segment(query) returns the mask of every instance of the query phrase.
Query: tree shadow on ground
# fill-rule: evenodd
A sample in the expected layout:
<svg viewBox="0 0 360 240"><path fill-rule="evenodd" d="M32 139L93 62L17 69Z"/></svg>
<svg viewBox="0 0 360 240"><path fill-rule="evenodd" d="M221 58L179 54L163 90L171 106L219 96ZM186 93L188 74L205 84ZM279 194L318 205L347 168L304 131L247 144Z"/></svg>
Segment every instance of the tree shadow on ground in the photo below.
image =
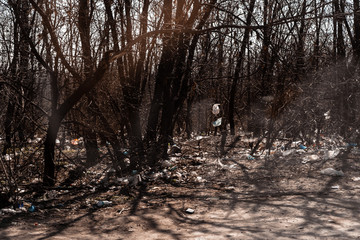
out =
<svg viewBox="0 0 360 240"><path fill-rule="evenodd" d="M142 232L148 239L152 239L153 234L158 234L153 238L176 239L193 239L197 237L211 236L221 239L231 239L248 238L252 239L303 238L309 239L321 237L350 239L359 233L360 225L360 210L358 192L349 179L360 167L358 162L348 156L346 151L335 160L314 162L311 166L302 164L300 159L275 159L271 164L265 165L263 160L253 162L234 157L226 161L231 164L224 167L207 162L194 166L188 166L187 172L196 169L206 181L202 183L191 181L175 184L168 182L145 182L136 188L125 191L121 190L115 194L127 194L131 201L127 202L130 210L114 216L106 216L102 219L98 217L100 213L98 208L90 208L78 215L50 225L46 233L36 239L47 239L67 234L67 231L84 222L86 226L81 230L93 236L99 236L104 234L115 235L119 238L134 239ZM320 176L318 170L331 165L344 171L345 177ZM88 190L64 203L64 208L69 207L75 201L80 202L101 192L89 193ZM10 227L12 222L28 217L20 214L2 219L0 229ZM185 210L191 206L196 212L188 215ZM292 186L281 185L282 181L291 181ZM341 185L341 190L331 188L336 184ZM134 232L128 231L134 222ZM115 210L108 208L104 214ZM3 239L11 239L4 234ZM301 172L296 167L302 168ZM51 201L46 204L51 206Z"/></svg>
<svg viewBox="0 0 360 240"><path fill-rule="evenodd" d="M155 230L173 239L186 239L192 234L199 234L217 236L221 238L227 238L232 236L245 237L253 239L284 238L316 238L320 237L339 238L351 238L358 233L356 229L360 226L360 208L358 204L359 198L353 198L344 189L352 189L346 185L347 181L342 177L323 176L318 173L321 168L327 166L326 162L319 162L310 175L301 177L310 178L318 183L316 188L298 189L291 190L282 188L273 183L275 178L274 173L267 169L267 175L261 176L257 173L251 172L247 166L239 161L234 159L230 161L238 166L238 172L232 172L235 189L228 191L221 191L208 185L202 188L181 186L178 192L170 192L166 194L143 191L139 196L147 201L166 198L168 212L162 215L178 226L182 226L188 230L186 234L173 228L166 228L166 225L161 225L157 219L146 214L142 215L143 211L136 208L134 203L131 214L135 214ZM351 176L350 168L354 168L348 155L346 151L333 162L339 169L343 169L346 175ZM185 214L185 209L179 202L188 202L199 207L203 210L194 215ZM340 184L344 190L340 192L332 188L336 184ZM249 191L243 186L253 185L254 191ZM140 205L140 197L136 202L136 206ZM216 196L216 201L208 201ZM217 216L221 212L221 217ZM214 217L210 216L214 212ZM242 215L243 210L246 214Z"/></svg>

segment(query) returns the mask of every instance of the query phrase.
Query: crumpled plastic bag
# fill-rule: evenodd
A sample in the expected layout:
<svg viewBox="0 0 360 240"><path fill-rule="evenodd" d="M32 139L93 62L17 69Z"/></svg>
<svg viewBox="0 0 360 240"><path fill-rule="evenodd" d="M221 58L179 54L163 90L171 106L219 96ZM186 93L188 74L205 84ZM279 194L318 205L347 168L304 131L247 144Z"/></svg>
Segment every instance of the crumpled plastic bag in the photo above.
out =
<svg viewBox="0 0 360 240"><path fill-rule="evenodd" d="M320 171L320 173L324 175L333 176L344 176L344 174L341 170L339 171L336 170L332 168L327 168Z"/></svg>
<svg viewBox="0 0 360 240"><path fill-rule="evenodd" d="M220 126L222 122L222 118L219 118L211 124L215 127L216 127Z"/></svg>
<svg viewBox="0 0 360 240"><path fill-rule="evenodd" d="M219 108L220 104L214 104L212 108L212 112L214 115L218 115L220 112L220 106Z"/></svg>

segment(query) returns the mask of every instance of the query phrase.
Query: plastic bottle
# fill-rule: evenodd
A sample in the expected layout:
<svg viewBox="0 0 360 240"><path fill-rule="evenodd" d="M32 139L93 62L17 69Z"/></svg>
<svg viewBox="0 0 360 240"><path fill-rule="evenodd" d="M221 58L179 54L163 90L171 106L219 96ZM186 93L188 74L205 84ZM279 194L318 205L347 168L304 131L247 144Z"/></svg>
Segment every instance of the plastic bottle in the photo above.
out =
<svg viewBox="0 0 360 240"><path fill-rule="evenodd" d="M31 205L28 209L29 212L34 212L36 209L34 205Z"/></svg>
<svg viewBox="0 0 360 240"><path fill-rule="evenodd" d="M112 204L112 202L110 201L103 200L105 201L98 201L97 206L100 207L108 206Z"/></svg>

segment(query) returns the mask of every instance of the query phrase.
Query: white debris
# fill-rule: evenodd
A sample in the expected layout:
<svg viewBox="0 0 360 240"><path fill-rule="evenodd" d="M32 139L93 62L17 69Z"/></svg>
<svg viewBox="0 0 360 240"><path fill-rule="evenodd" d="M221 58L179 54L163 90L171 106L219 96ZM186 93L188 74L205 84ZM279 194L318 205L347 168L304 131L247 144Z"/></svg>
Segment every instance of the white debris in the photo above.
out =
<svg viewBox="0 0 360 240"><path fill-rule="evenodd" d="M169 159L170 161L175 163L179 161L177 160L180 158L176 157L170 157Z"/></svg>
<svg viewBox="0 0 360 240"><path fill-rule="evenodd" d="M340 149L337 149L333 150L329 150L325 151L324 159L327 160L332 159L336 157L337 157L340 152Z"/></svg>
<svg viewBox="0 0 360 240"><path fill-rule="evenodd" d="M274 100L274 96L270 95L262 97L262 100L266 102L267 103L269 103L273 101Z"/></svg>
<svg viewBox="0 0 360 240"><path fill-rule="evenodd" d="M13 214L19 213L17 211L11 208L4 208L0 210L2 213Z"/></svg>
<svg viewBox="0 0 360 240"><path fill-rule="evenodd" d="M123 178L117 178L117 182L122 185L126 185L129 184L129 179L125 177L121 177Z"/></svg>
<svg viewBox="0 0 360 240"><path fill-rule="evenodd" d="M327 168L320 171L320 173L324 175L333 176L344 176L344 174L341 170L339 171L336 170L332 168Z"/></svg>
<svg viewBox="0 0 360 240"><path fill-rule="evenodd" d="M303 159L302 163L304 164L311 161L315 161L320 159L321 158L317 155L313 154L313 155L304 156Z"/></svg>
<svg viewBox="0 0 360 240"><path fill-rule="evenodd" d="M211 124L215 127L219 127L222 123L222 118L219 118Z"/></svg>
<svg viewBox="0 0 360 240"><path fill-rule="evenodd" d="M332 110L328 110L328 111L324 113L325 120L331 119L330 118L330 111Z"/></svg>
<svg viewBox="0 0 360 240"><path fill-rule="evenodd" d="M197 176L196 181L200 183L202 183L206 182L206 180L199 176Z"/></svg>
<svg viewBox="0 0 360 240"><path fill-rule="evenodd" d="M192 214L196 211L194 209L188 208L187 208L185 212L191 214Z"/></svg>
<svg viewBox="0 0 360 240"><path fill-rule="evenodd" d="M150 180L154 181L161 177L162 177L162 173L160 172L156 172L158 173L154 173L150 175Z"/></svg>
<svg viewBox="0 0 360 240"><path fill-rule="evenodd" d="M170 167L174 164L168 160L165 160L161 163L162 167L167 168L165 167Z"/></svg>
<svg viewBox="0 0 360 240"><path fill-rule="evenodd" d="M291 150L286 150L282 152L282 155L285 156L283 157L288 156L296 152L296 150L294 149L289 149Z"/></svg>
<svg viewBox="0 0 360 240"><path fill-rule="evenodd" d="M246 138L242 139L243 142L248 143L253 143L259 140L257 139L259 138L251 137L248 138L244 137Z"/></svg>
<svg viewBox="0 0 360 240"><path fill-rule="evenodd" d="M8 161L10 161L12 159L10 155L8 154L5 155L5 160Z"/></svg>
<svg viewBox="0 0 360 240"><path fill-rule="evenodd" d="M195 139L195 140L200 141L202 139L209 138L209 136L204 136L198 135L200 136L196 136Z"/></svg>
<svg viewBox="0 0 360 240"><path fill-rule="evenodd" d="M97 206L100 207L110 206L112 203L112 201L108 201L104 200L105 201L99 201L97 202Z"/></svg>
<svg viewBox="0 0 360 240"><path fill-rule="evenodd" d="M296 153L301 154L303 154L307 152L303 149L298 149L297 148Z"/></svg>
<svg viewBox="0 0 360 240"><path fill-rule="evenodd" d="M218 115L220 112L220 106L219 108L220 104L214 104L212 108L212 112L214 115Z"/></svg>

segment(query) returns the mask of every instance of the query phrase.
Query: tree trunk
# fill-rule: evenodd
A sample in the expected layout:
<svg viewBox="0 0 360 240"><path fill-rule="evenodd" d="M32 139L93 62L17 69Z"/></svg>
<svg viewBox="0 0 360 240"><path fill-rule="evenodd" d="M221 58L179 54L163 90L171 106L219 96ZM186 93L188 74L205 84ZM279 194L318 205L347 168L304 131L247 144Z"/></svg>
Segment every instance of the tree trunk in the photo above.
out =
<svg viewBox="0 0 360 240"><path fill-rule="evenodd" d="M55 148L56 138L60 127L61 121L61 120L57 113L55 113L50 119L48 125L48 127L46 137L44 144L44 165L43 184L46 186L53 186L55 182Z"/></svg>
<svg viewBox="0 0 360 240"><path fill-rule="evenodd" d="M150 165L155 164L161 153L163 153L165 147L163 143L160 147L156 142L158 124L159 122L159 118L162 107L163 99L169 99L164 93L169 90L165 88L168 86L169 79L174 63L172 55L173 55L172 49L174 38L173 40L171 34L164 34L163 41L163 49L159 65L158 66L158 71L156 76L154 94L151 103L147 126L146 138L145 140L149 150L148 156L149 156ZM168 0L164 0L163 8L164 18L164 29L171 29L172 17L172 1ZM166 114L163 111L162 114Z"/></svg>
<svg viewBox="0 0 360 240"><path fill-rule="evenodd" d="M355 64L358 64L360 60L360 1L358 0L353 0L354 10L354 33L355 45L354 49L355 57Z"/></svg>
<svg viewBox="0 0 360 240"><path fill-rule="evenodd" d="M241 47L237 60L237 62L233 79L230 92L229 107L228 112L228 116L230 127L231 135L235 135L234 111L235 105L235 100L237 88L238 80L239 82L240 74L241 70L245 56L246 47L249 42L250 28L246 28L244 34L243 41L242 39ZM255 0L251 0L246 21L246 26L250 26L255 3Z"/></svg>
<svg viewBox="0 0 360 240"><path fill-rule="evenodd" d="M83 134L84 139L84 143L86 151L86 166L89 167L93 166L98 163L98 160L100 156L98 148L97 139L97 134L93 129L89 129L88 128L84 129L84 136Z"/></svg>

